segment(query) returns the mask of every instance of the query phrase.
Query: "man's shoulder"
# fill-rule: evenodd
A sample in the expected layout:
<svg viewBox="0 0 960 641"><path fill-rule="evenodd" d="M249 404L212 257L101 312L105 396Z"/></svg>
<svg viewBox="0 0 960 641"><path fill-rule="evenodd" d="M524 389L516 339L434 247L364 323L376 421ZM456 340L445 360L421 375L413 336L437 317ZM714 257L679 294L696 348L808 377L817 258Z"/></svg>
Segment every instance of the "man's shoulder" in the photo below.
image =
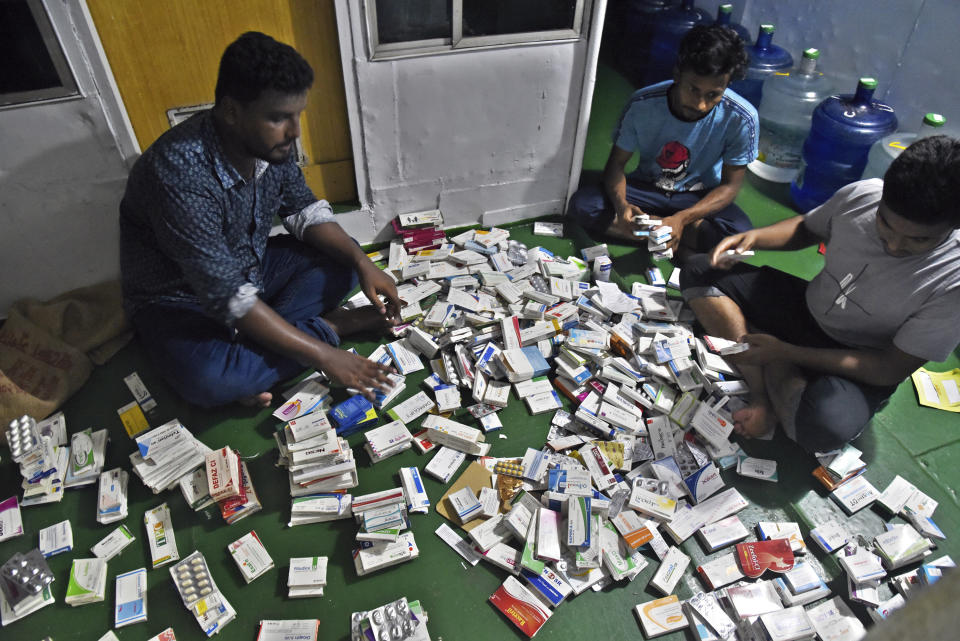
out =
<svg viewBox="0 0 960 641"><path fill-rule="evenodd" d="M722 109L726 118L756 125L759 123L759 117L756 108L747 100L731 89L727 88L720 103Z"/></svg>
<svg viewBox="0 0 960 641"><path fill-rule="evenodd" d="M625 106L625 112L635 107L653 107L657 108L666 103L668 91L673 81L666 81L647 86L637 90L630 96Z"/></svg>
<svg viewBox="0 0 960 641"><path fill-rule="evenodd" d="M201 180L212 176L211 171L212 165L209 135L206 130L208 126L208 114L202 113L196 115L165 132L148 148L137 162L135 169L153 174L155 178L166 181L182 182L192 180Z"/></svg>
<svg viewBox="0 0 960 641"><path fill-rule="evenodd" d="M866 209L871 212L879 203L882 197L883 187L882 179L877 178L857 181L848 184L838 189L835 195L837 215L852 214L861 214Z"/></svg>

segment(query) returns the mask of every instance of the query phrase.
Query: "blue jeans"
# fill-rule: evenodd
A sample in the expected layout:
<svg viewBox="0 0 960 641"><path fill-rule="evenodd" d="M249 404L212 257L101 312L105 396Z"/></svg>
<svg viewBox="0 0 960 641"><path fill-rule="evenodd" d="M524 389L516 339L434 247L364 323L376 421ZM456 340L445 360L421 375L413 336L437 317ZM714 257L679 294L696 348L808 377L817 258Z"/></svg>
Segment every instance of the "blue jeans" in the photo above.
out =
<svg viewBox="0 0 960 641"><path fill-rule="evenodd" d="M589 232L603 233L613 221L615 211L602 185L593 185L580 188L571 198L567 214ZM649 185L632 184L628 181L626 187L626 197L628 202L637 206L653 217L663 218L694 205L708 192L665 192ZM751 229L753 225L746 214L737 205L732 204L702 220L695 238L691 239L684 233L682 243L700 251L705 251L713 247L725 237Z"/></svg>
<svg viewBox="0 0 960 641"><path fill-rule="evenodd" d="M208 316L199 304L163 304L146 306L131 319L143 347L166 381L187 401L203 407L223 405L268 390L278 383L296 376L304 370L303 364L264 348ZM264 290L259 297L292 325L309 335L333 346L339 346L339 337L320 316L336 307L359 281L353 268L338 263L289 235L269 238L263 261Z"/></svg>

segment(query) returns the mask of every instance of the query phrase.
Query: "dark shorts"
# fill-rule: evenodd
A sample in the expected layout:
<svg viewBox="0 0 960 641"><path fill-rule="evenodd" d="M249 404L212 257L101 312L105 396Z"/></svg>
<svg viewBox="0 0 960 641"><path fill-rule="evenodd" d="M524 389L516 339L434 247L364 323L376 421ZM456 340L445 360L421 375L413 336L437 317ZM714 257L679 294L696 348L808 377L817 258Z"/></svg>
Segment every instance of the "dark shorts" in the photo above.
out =
<svg viewBox="0 0 960 641"><path fill-rule="evenodd" d="M805 301L807 281L767 266L759 267L741 263L728 270L710 269L708 254L693 256L684 266L680 276L681 289L686 300L707 296L724 295L733 300L743 312L748 324L758 332L767 333L791 344L828 349L851 349L826 334L810 313ZM860 435L871 418L898 386L876 386L858 382L839 376L804 370L808 384L802 396L795 420L796 428L795 440L811 453L836 449Z"/></svg>

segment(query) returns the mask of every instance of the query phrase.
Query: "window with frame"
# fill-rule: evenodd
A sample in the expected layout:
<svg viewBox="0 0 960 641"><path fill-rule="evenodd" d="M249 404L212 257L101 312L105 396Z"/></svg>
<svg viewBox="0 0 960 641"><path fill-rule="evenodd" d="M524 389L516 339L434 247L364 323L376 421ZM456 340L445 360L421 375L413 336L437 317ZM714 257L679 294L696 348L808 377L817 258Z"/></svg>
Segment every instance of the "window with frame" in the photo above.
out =
<svg viewBox="0 0 960 641"><path fill-rule="evenodd" d="M367 24L371 58L375 60L476 48L553 41L577 40L581 35L585 0L365 0Z"/></svg>
<svg viewBox="0 0 960 641"><path fill-rule="evenodd" d="M49 17L40 0L0 0L0 107L75 96L79 95L76 83L55 33Z"/></svg>

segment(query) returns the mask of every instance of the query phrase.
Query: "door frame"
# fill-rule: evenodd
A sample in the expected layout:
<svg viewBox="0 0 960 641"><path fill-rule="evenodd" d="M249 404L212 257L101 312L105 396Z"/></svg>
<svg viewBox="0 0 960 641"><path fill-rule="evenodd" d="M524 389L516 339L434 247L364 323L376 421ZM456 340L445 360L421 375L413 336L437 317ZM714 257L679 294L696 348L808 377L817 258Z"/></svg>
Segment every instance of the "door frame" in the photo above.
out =
<svg viewBox="0 0 960 641"><path fill-rule="evenodd" d="M42 0L47 11L68 62L75 75L81 96L87 98L96 96L124 163L131 168L141 151L94 23L85 0L70 2L55 0Z"/></svg>

